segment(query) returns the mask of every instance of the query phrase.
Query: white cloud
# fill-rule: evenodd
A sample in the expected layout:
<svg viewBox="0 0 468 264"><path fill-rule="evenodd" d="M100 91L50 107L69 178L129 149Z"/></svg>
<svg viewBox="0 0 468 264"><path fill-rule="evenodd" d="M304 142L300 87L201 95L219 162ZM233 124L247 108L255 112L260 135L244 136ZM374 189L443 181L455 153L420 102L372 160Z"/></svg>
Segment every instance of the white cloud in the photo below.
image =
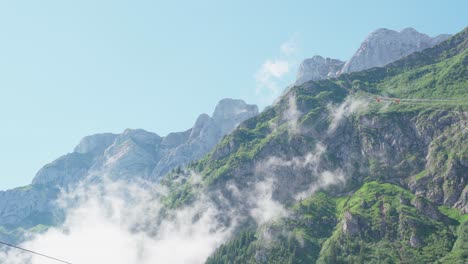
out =
<svg viewBox="0 0 468 264"><path fill-rule="evenodd" d="M289 214L282 204L274 200L272 196L273 192L274 181L271 177L266 180L255 184L255 188L254 195L251 196L254 206L250 211L250 215L254 218L258 225L262 225L274 220L285 217Z"/></svg>
<svg viewBox="0 0 468 264"><path fill-rule="evenodd" d="M318 190L329 186L334 185L344 184L346 180L344 172L340 169L338 169L334 171L329 171L327 170L320 173L318 178L314 183L309 186L308 190L301 192L296 195L295 194L295 199L298 200L304 199L311 196L313 194Z"/></svg>
<svg viewBox="0 0 468 264"><path fill-rule="evenodd" d="M286 120L288 125L289 131L293 134L298 134L300 129L299 128L298 123L301 113L297 108L297 103L296 98L294 94L290 94L288 100L288 107L284 113L283 116Z"/></svg>
<svg viewBox="0 0 468 264"><path fill-rule="evenodd" d="M256 170L268 174L274 174L275 168L282 167L288 167L294 170L304 168L308 168L312 173L317 173L317 169L320 163L321 156L322 156L326 149L322 144L318 143L313 151L310 152L303 156L294 157L290 159L286 159L279 157L274 156L270 157L263 162L259 163L256 168Z"/></svg>
<svg viewBox="0 0 468 264"><path fill-rule="evenodd" d="M342 118L348 117L358 111L366 108L369 102L363 101L365 100L349 97L344 100L344 102L337 106L335 105L328 105L327 107L329 111L332 118L329 125L328 130L329 134L334 132L340 123L344 119Z"/></svg>
<svg viewBox="0 0 468 264"><path fill-rule="evenodd" d="M282 44L281 43L280 49L283 54L288 56L292 55L298 51L298 47L297 34L294 34L290 39Z"/></svg>
<svg viewBox="0 0 468 264"><path fill-rule="evenodd" d="M263 64L261 69L260 72L260 78L259 78L262 82L264 79L273 78L280 78L284 76L289 70L289 66L290 67L288 62L283 60L276 60L274 61L267 61Z"/></svg>
<svg viewBox="0 0 468 264"><path fill-rule="evenodd" d="M305 191L291 195L297 200L303 199L310 196L320 189L335 185L344 184L346 180L345 174L342 169L337 169L333 171L320 169L320 165L322 157L326 150L325 146L319 142L313 151L309 152L303 156L294 157L287 159L280 157L273 156L258 164L255 171L260 172L270 178L274 178L276 176L278 168L288 168L292 171L298 172L306 169L311 178L311 183Z"/></svg>
<svg viewBox="0 0 468 264"><path fill-rule="evenodd" d="M138 263L142 264L157 263L181 264L203 263L210 254L220 245L229 238L234 225L228 227L217 221L217 217L220 213L209 198L201 197L192 205L181 209L170 215L163 217L160 210L162 206L159 199L161 187L156 186L152 187L123 183L107 183L95 188L89 188L83 187L71 194L64 196L62 202L68 206L75 205L68 211L65 222L62 226L50 229L43 234L38 235L32 240L20 245L26 248L43 253L74 263L84 263L95 264L110 263L119 264ZM52 262L48 259L16 251L0 252L0 263L11 264L28 263L28 259L34 264L47 264Z"/></svg>
<svg viewBox="0 0 468 264"><path fill-rule="evenodd" d="M269 104L280 95L282 90L287 86L286 78L291 71L296 61L293 55L294 55L298 52L297 37L295 35L279 46L279 51L278 58L272 59L268 59L263 63L255 74L256 86L256 95L261 97L260 104Z"/></svg>
<svg viewBox="0 0 468 264"><path fill-rule="evenodd" d="M257 84L257 94L265 93L277 95L280 91L280 87L278 82L283 76L289 72L290 66L289 62L285 60L267 60L263 64L259 70L256 74L255 77Z"/></svg>

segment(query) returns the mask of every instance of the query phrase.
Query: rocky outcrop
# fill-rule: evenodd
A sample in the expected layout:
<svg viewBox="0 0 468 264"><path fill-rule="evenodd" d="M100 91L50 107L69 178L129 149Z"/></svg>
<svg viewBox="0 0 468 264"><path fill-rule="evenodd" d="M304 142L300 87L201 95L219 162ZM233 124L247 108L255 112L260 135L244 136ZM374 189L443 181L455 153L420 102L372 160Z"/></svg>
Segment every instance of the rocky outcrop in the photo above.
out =
<svg viewBox="0 0 468 264"><path fill-rule="evenodd" d="M361 232L361 226L359 222L360 222L358 217L355 216L348 211L346 211L343 216L343 220L342 231L346 234L353 236Z"/></svg>
<svg viewBox="0 0 468 264"><path fill-rule="evenodd" d="M433 38L425 34L419 32L412 28L406 28L400 31L396 31L382 28L373 32L367 37L353 56L341 69L341 73L357 72L375 67L381 67L404 57L410 54L433 46L448 38L451 35L439 35Z"/></svg>
<svg viewBox="0 0 468 264"><path fill-rule="evenodd" d="M65 186L73 182L77 182L83 178L87 173L92 164L93 160L91 156L86 153L80 153L75 152L65 155L50 163L46 165L38 171L35 177L31 183L35 185L40 184L46 184L53 183L54 185Z"/></svg>
<svg viewBox="0 0 468 264"><path fill-rule="evenodd" d="M157 154L162 138L156 134L140 129L128 129L116 137L114 141L102 154L94 163L88 172L88 175L95 177L100 177L105 176L114 179L121 179L131 181L132 179L143 178L147 179L156 163Z"/></svg>
<svg viewBox="0 0 468 264"><path fill-rule="evenodd" d="M441 213L440 212L436 206L425 199L418 197L412 203L413 206L422 214L434 220L439 221L443 220L447 217Z"/></svg>
<svg viewBox="0 0 468 264"><path fill-rule="evenodd" d="M219 102L214 111L212 117L205 114L199 116L192 129L177 135L170 135L174 140L177 136L179 139L184 138L185 140L176 145L171 148L162 148L161 153L158 155L161 157L152 171L152 177L158 177L164 175L177 166L184 165L190 162L201 158L212 149L215 145L219 143L223 137L229 133L238 125L242 122L258 114L258 107L254 105L247 105L243 100L224 99Z"/></svg>
<svg viewBox="0 0 468 264"><path fill-rule="evenodd" d="M99 155L113 143L115 139L118 135L110 133L102 133L84 137L80 142L78 146L75 147L74 152L79 153L86 154Z"/></svg>
<svg viewBox="0 0 468 264"><path fill-rule="evenodd" d="M336 59L324 58L320 56L315 56L309 59L304 60L299 67L295 83L294 85L300 85L309 81L315 81L329 78L333 78L343 73L348 73L360 71L376 67L381 67L398 60L412 53L432 47L449 38L451 35L447 34L443 34L433 37L427 35L419 32L412 28L406 28L400 31L382 28L374 31L361 43L360 47L354 54L351 59L345 62Z"/></svg>
<svg viewBox="0 0 468 264"><path fill-rule="evenodd" d="M300 85L308 81L314 81L323 79L336 77L339 73L345 62L335 59L328 58L324 58L320 56L315 56L305 60L300 64L296 78L295 85Z"/></svg>
<svg viewBox="0 0 468 264"><path fill-rule="evenodd" d="M52 221L55 206L54 202L60 191L56 188L51 188L41 185L30 185L28 186L22 187L6 191L0 191L0 226L10 226L15 227L19 226L26 228L36 225L35 223L38 219L42 221Z"/></svg>
<svg viewBox="0 0 468 264"><path fill-rule="evenodd" d="M183 132L171 133L165 137L140 129L128 129L120 134L97 134L83 138L74 151L61 157L40 169L33 180L30 186L0 192L0 225L17 226L24 226L27 221L38 224L47 222L58 208L54 202L59 192L58 188L66 189L72 188L84 179L98 180L104 177L116 180L132 181L142 179L157 181L164 175L173 169L200 158L213 148L221 140L223 136L230 132L240 123L258 114L258 106L246 104L243 100L223 99L217 105L212 117L206 114L200 115L192 128Z"/></svg>
<svg viewBox="0 0 468 264"><path fill-rule="evenodd" d="M258 114L258 106L246 104L243 100L224 99L219 102L214 111L212 117L206 114L200 115L192 128L182 132L170 133L165 137L161 137L157 134L140 129L127 129L121 134L98 134L90 136L84 138L72 153L63 156L42 168L33 180L33 184L47 184L65 187L75 184L87 176L98 177L106 176L113 179L132 180L140 178L156 181L171 170L200 158L215 146L223 136L232 131L237 125L245 120Z"/></svg>
<svg viewBox="0 0 468 264"><path fill-rule="evenodd" d="M44 185L52 183L54 185L65 187L71 183L75 183L81 180L89 171L94 162L95 162L114 141L117 136L116 134L106 133L102 134L96 134L83 138L73 152L65 155L46 165L38 171L32 182L33 185Z"/></svg>

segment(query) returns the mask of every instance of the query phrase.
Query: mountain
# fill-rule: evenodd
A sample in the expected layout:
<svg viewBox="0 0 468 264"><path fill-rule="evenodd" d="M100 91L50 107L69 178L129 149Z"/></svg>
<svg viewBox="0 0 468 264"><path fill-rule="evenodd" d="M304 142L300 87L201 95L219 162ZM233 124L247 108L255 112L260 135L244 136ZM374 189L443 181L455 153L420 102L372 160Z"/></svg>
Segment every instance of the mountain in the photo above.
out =
<svg viewBox="0 0 468 264"><path fill-rule="evenodd" d="M468 124L468 27L465 30L433 47L414 53L386 66L348 74L342 74L337 78L316 81L293 87L272 107L241 124L206 156L188 167L186 172L173 172L162 181L172 190L165 199L168 209L189 206L201 197L210 196L216 203L222 213L218 216L227 225L237 225L235 235L212 254L206 263L464 263L468 257L468 186L468 135L466 131ZM375 101L383 94L401 101Z"/></svg>
<svg viewBox="0 0 468 264"><path fill-rule="evenodd" d="M337 76L340 72L345 63L345 62L339 60L327 58L322 57L317 55L311 58L305 60L300 64L296 78L295 85L299 85L304 83L308 81L314 81L323 79L328 78L333 78Z"/></svg>
<svg viewBox="0 0 468 264"><path fill-rule="evenodd" d="M31 185L6 191L0 191L0 226L6 228L0 235L15 232L16 228L32 228L40 224L47 225L54 223L54 219L60 222L62 212L56 208L55 201L59 194L59 187L65 190L72 189L83 180L99 180L104 176L114 180L135 181L139 178L157 182L161 177L171 170L200 158L207 153L227 134L243 121L258 114L258 106L246 104L243 100L223 99L217 105L211 117L205 113L199 116L193 127L183 132L170 133L165 137L140 129L128 129L120 134L105 133L88 136L82 139L74 151L61 157L40 169L34 178ZM21 238L23 233L10 236L13 241Z"/></svg>
<svg viewBox="0 0 468 264"><path fill-rule="evenodd" d="M448 34L443 34L433 37L427 35L419 32L412 28L406 28L400 31L396 31L383 28L380 28L369 34L365 40L361 43L360 47L355 53L349 61L345 62L330 58L324 59L319 56L315 56L302 62L298 70L295 85L300 85L308 81L314 81L323 79L336 77L340 74L360 71L376 67L381 67L400 59L412 53L434 46L450 37Z"/></svg>
<svg viewBox="0 0 468 264"><path fill-rule="evenodd" d="M32 182L33 185L43 185L50 184L65 187L76 184L86 176L101 175L106 175L113 179L133 180L138 177L155 181L173 169L200 158L212 148L227 134L243 121L258 114L258 106L246 104L243 100L224 99L219 102L214 111L212 117L206 114L200 115L192 128L182 132L170 133L165 137L140 129L127 129L121 134L99 134L86 137L82 140L72 153L63 156L39 170Z"/></svg>
<svg viewBox="0 0 468 264"><path fill-rule="evenodd" d="M112 179L136 182L138 178L149 179L165 187L163 192L144 201L148 203L131 209L142 210L144 216L123 210L125 221L117 221L117 227L128 221L132 223L128 232L136 230L138 238L135 242L138 256L151 255L142 239L158 245L158 238L169 242L170 247L162 247L163 251L183 247L177 254L201 250L200 244L186 250L181 234L211 242L203 246L203 252L210 254L205 263L461 263L468 259L468 161L468 27L461 32L434 46L408 55L387 65L293 86L272 106L257 114L256 107L230 100L219 104L212 116L200 115L192 129L164 137L142 130L127 130L120 134L102 134L84 138L73 152L44 167L37 175L32 185L0 193L0 238L28 239L26 230L39 231L58 222L64 214L47 204L57 196L59 187L73 186L79 178L98 179L104 175ZM176 165L165 159L169 154L186 166ZM73 222L81 222L88 212L82 212ZM206 142L213 143L212 148L202 154ZM213 235L215 242L198 238ZM167 168L168 174L155 168ZM202 226L204 232L199 232L195 227ZM200 153L198 157L191 156L191 152ZM125 248L132 247L126 240ZM189 163L186 157L195 157ZM65 227L65 233L74 233ZM152 211L163 212L154 216ZM92 232L99 232L93 225Z"/></svg>
<svg viewBox="0 0 468 264"><path fill-rule="evenodd" d="M371 33L364 41L349 61L346 62L341 71L343 73L355 72L377 67L381 67L404 57L410 54L433 46L450 37L448 34L443 34L432 38L425 34L419 32L412 28L406 28L398 32L397 31L381 28Z"/></svg>

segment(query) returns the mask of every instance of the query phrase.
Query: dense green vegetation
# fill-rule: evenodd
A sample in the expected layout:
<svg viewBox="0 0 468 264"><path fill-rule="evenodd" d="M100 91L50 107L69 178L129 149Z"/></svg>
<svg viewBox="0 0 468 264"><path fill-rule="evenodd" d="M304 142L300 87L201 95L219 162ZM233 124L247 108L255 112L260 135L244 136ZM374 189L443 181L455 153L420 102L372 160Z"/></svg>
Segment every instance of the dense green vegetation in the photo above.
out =
<svg viewBox="0 0 468 264"><path fill-rule="evenodd" d="M321 246L332 233L337 220L336 213L336 202L325 193L317 193L317 194L296 204L291 207L292 215L291 217L261 228L255 234L251 231L240 233L240 235L218 249L216 253L207 260L208 263L311 263L318 259L320 252Z"/></svg>
<svg viewBox="0 0 468 264"><path fill-rule="evenodd" d="M419 99L443 99L452 101L431 102L418 104L405 102L382 106L370 105L369 113L376 111L381 116L386 116L394 114L409 113L410 115L451 111L455 114L468 109L468 80L468 42L466 38L468 30L464 31L438 46L409 56L384 68L376 68L365 71L343 75L336 79L317 81L294 87L285 94L279 102L256 117L242 124L239 128L229 135L204 159L196 163L193 167L199 171L203 176L207 185L213 184L219 178L228 177L239 164L251 161L256 158L267 145L277 143L286 146L291 138L288 134L287 127L282 120L281 114L287 109L290 96L294 97L297 102L297 108L303 114L298 122L303 126L311 126L316 130L316 134L323 133L329 125L323 115L329 104L342 102L345 97L352 95L356 98L367 99L372 101L374 97L383 95L391 97Z"/></svg>
<svg viewBox="0 0 468 264"><path fill-rule="evenodd" d="M327 263L386 263L403 262L426 263L434 261L450 252L454 237L449 226L456 226L457 222L453 222L442 219L435 220L425 215L424 211L415 207L418 199L422 199L422 203L430 203L421 197L416 197L410 192L398 186L386 183L369 182L345 200L339 205L339 210L341 222L337 227L334 233L326 243L322 249L320 262Z"/></svg>
<svg viewBox="0 0 468 264"><path fill-rule="evenodd" d="M289 218L259 229L255 234L251 231L241 233L231 241L222 246L208 259L207 263L371 263L427 263L434 262L445 256L455 259L466 255L466 226L459 226L460 222L442 218L437 221L426 216L412 204L418 199L423 199L398 186L386 183L370 182L365 184L350 197L333 198L321 192L292 206L293 215ZM453 250L452 246L456 236L452 231L458 229L465 233L459 234Z"/></svg>

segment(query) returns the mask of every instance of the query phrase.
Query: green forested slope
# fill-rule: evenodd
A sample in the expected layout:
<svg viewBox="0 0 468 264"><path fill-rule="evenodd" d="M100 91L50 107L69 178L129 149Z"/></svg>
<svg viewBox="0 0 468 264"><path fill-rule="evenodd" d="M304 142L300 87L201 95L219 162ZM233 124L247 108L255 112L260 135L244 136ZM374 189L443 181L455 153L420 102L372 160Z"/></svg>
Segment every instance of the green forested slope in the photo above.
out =
<svg viewBox="0 0 468 264"><path fill-rule="evenodd" d="M420 204L429 202L398 186L373 182L368 182L349 197L333 198L323 193L319 193L293 206L294 216L259 230L253 236L251 232L242 233L238 238L221 247L206 263L371 263L429 263L444 257L452 261L461 260L467 256L460 246L467 242L460 241L449 256L456 237L453 231L463 228L458 220L450 218L442 214L438 215L438 220L434 220L421 211ZM265 230L279 234L273 242L263 239Z"/></svg>
<svg viewBox="0 0 468 264"><path fill-rule="evenodd" d="M259 115L243 123L202 160L191 164L188 168L201 176L202 181L193 181L181 170L172 172L164 181L171 191L165 200L168 209L188 204L200 193L211 195L215 199L222 193L229 202L219 199L220 208L228 206L245 213L245 199L229 194L230 186L236 186L246 197L252 185L267 178L274 178L275 186L272 197L287 207L290 212L290 216L260 226L246 219L232 239L222 246L208 259L207 263L461 263L467 259L466 219L468 195L468 131L468 28L433 48L411 55L383 68L376 68L361 72L342 75L338 78L307 83L290 89L276 104ZM409 99L440 100L436 101L401 101L401 103L377 103L373 98L382 96ZM315 185L319 188L307 198L298 200L296 195ZM325 184L327 175L343 176L346 180ZM271 160L271 156L283 161L283 165L261 166ZM303 157L318 157L310 163ZM299 167L297 160L304 162Z"/></svg>

